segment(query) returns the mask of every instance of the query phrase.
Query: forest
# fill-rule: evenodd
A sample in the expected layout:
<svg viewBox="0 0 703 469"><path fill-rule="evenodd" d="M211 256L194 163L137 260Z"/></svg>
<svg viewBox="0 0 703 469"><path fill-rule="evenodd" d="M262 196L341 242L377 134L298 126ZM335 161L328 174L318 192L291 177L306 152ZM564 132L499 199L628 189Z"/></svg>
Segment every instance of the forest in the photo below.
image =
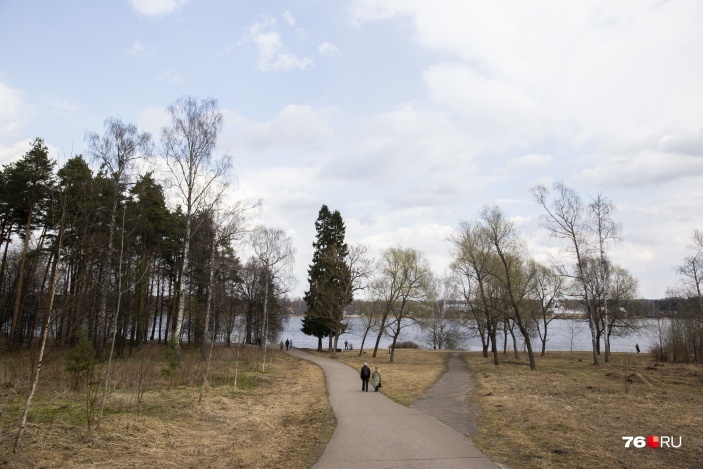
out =
<svg viewBox="0 0 703 469"><path fill-rule="evenodd" d="M153 164L154 146L151 136L117 119L107 119L103 134L87 133L88 155L74 155L58 168L43 140L36 138L24 156L0 170L0 330L8 351L33 345L45 331L53 344L75 345L82 339L92 341L98 357L103 357L106 344L111 344L117 357L130 353L148 340L166 343L176 334L186 344L200 346L213 339L229 344L233 339L251 344L265 336L276 337L281 323L285 283L269 260L265 241L273 235L279 249L289 244L278 229L247 229L246 213L257 210L257 203L239 202L227 205L229 161L227 155L216 158L212 155L222 119L214 101L183 98L168 109L173 125L164 130L160 148L163 168L144 170ZM234 244L258 235L260 249L247 259L241 259Z"/></svg>

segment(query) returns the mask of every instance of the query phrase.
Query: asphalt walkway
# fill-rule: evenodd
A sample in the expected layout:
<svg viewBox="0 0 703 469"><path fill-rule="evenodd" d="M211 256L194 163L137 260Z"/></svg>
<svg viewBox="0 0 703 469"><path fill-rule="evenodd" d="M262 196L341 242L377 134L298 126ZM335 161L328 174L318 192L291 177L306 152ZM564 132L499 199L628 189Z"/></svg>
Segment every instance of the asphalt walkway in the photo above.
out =
<svg viewBox="0 0 703 469"><path fill-rule="evenodd" d="M465 435L437 419L417 409L405 407L394 402L379 392L362 392L358 371L334 360L320 357L294 348L291 354L318 364L325 373L330 401L337 420L337 427L329 443L314 469L402 468L411 469L495 469L499 467L479 451Z"/></svg>
<svg viewBox="0 0 703 469"><path fill-rule="evenodd" d="M471 374L465 362L457 352L451 354L447 364L447 370L433 387L422 397L415 400L410 407L432 416L470 438L476 433L476 427L474 417L475 411L469 397L473 391L473 383Z"/></svg>

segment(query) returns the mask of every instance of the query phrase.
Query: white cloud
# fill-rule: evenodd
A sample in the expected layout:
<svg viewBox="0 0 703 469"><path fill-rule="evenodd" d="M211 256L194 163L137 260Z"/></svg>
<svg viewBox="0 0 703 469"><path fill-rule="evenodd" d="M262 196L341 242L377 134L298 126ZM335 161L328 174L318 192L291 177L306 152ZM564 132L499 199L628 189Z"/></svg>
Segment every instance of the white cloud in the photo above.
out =
<svg viewBox="0 0 703 469"><path fill-rule="evenodd" d="M168 114L164 108L156 107L146 107L141 111L137 120L138 128L142 131L149 132L156 141L160 138L162 129L170 124Z"/></svg>
<svg viewBox="0 0 703 469"><path fill-rule="evenodd" d="M682 178L693 177L700 177L703 173L703 159L677 154L670 154L654 151L646 151L633 155L615 156L606 164L582 171L577 177L577 181L598 187L611 187L615 186L632 187L661 184Z"/></svg>
<svg viewBox="0 0 703 469"><path fill-rule="evenodd" d="M286 11L281 15L284 19L290 26L294 26L296 23L295 19L292 14L288 11Z"/></svg>
<svg viewBox="0 0 703 469"><path fill-rule="evenodd" d="M253 24L247 30L247 34L240 40L240 44L249 42L255 45L258 55L257 68L261 71L267 72L272 71L305 70L314 64L313 58L307 57L300 57L289 51L285 44L283 43L276 19L268 16Z"/></svg>
<svg viewBox="0 0 703 469"><path fill-rule="evenodd" d="M15 125L20 116L22 107L22 101L20 96L20 92L0 82L0 128Z"/></svg>
<svg viewBox="0 0 703 469"><path fill-rule="evenodd" d="M530 154L509 160L506 165L507 169L511 171L519 171L526 170L548 166L553 160L552 155L540 154Z"/></svg>
<svg viewBox="0 0 703 469"><path fill-rule="evenodd" d="M318 46L318 51L321 55L326 56L336 57L340 49L333 44L329 42L324 42Z"/></svg>
<svg viewBox="0 0 703 469"><path fill-rule="evenodd" d="M138 13L145 16L163 16L179 12L188 0L130 0L130 3L133 9Z"/></svg>
<svg viewBox="0 0 703 469"><path fill-rule="evenodd" d="M359 23L407 15L414 21L417 42L428 50L454 54L459 65L455 70L430 68L425 75L434 98L449 105L455 96L465 115L473 108L487 112L488 126L493 123L513 135L537 138L566 130L581 141L597 138L626 140L661 131L666 127L675 128L686 122L701 122L698 111L703 105L703 90L698 84L703 68L703 31L696 22L703 13L703 3L693 1L661 2L655 0L627 2L510 2L509 8L502 2L473 3L444 0L429 2L408 0L396 1L358 0L351 8L352 18ZM516 104L515 114L505 107L510 104ZM682 107L681 96L686 96L686 105Z"/></svg>
<svg viewBox="0 0 703 469"><path fill-rule="evenodd" d="M162 81L177 83L181 83L185 81L183 77L180 73L170 70L166 70L159 73L157 78Z"/></svg>
<svg viewBox="0 0 703 469"><path fill-rule="evenodd" d="M334 108L328 108L316 109L307 105L288 105L280 111L273 120L266 122L259 122L248 119L232 111L224 110L223 114L225 127L220 147L232 149L236 152L243 151L259 154L278 148L303 149L309 152L326 144L335 134L334 121L339 112Z"/></svg>
<svg viewBox="0 0 703 469"><path fill-rule="evenodd" d="M0 143L0 167L19 159L28 151L33 140L28 138L22 140L5 143Z"/></svg>
<svg viewBox="0 0 703 469"><path fill-rule="evenodd" d="M133 45L128 48L125 48L124 51L126 54L134 56L139 55L145 53L145 49L141 44L139 41L135 41Z"/></svg>
<svg viewBox="0 0 703 469"><path fill-rule="evenodd" d="M695 130L684 130L668 133L659 139L659 146L662 151L688 155L703 156L703 128L699 128Z"/></svg>
<svg viewBox="0 0 703 469"><path fill-rule="evenodd" d="M76 114L80 108L79 108L78 104L74 103L62 98L53 98L47 102L47 105L51 107L56 113L62 116L71 116Z"/></svg>

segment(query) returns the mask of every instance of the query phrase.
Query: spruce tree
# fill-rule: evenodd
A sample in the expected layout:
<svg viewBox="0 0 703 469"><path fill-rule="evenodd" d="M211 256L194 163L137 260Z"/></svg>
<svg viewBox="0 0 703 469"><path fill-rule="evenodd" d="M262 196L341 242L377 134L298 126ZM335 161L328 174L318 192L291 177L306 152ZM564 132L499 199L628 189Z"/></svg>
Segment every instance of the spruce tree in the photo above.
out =
<svg viewBox="0 0 703 469"><path fill-rule="evenodd" d="M344 331L343 314L344 309L352 300L350 284L350 270L346 260L349 250L345 240L345 227L341 214L337 211L331 212L326 205L322 205L315 225L317 234L316 239L313 243L314 251L312 263L309 267L308 272L309 289L305 293L304 297L307 307L301 331L318 338L318 350L322 349L322 337L337 336Z"/></svg>

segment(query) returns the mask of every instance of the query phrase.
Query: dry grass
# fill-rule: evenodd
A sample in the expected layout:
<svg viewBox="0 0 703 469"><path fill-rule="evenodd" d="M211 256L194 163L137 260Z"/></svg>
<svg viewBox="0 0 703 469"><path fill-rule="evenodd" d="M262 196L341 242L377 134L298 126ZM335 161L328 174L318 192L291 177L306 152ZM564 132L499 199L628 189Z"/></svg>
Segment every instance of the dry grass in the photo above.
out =
<svg viewBox="0 0 703 469"><path fill-rule="evenodd" d="M327 398L324 376L317 366L276 351L270 353L265 372L260 372L261 356L257 348L244 348L240 358L236 390L234 384L236 349L216 348L210 374L210 380L202 401L198 403L203 365L196 350L185 350L178 377L174 384L160 372L166 366L162 347L152 346L141 350L131 358L116 361L112 382L114 388L110 394L100 429L89 434L86 425L85 390L72 391L71 377L65 372L65 351L55 352L43 370L38 392L33 402L20 453L11 453L28 390L30 370L27 354L0 357L0 466L17 468L32 467L166 467L261 468L279 467L308 468L319 458L334 430L335 420ZM138 391L140 380L145 392L140 400Z"/></svg>
<svg viewBox="0 0 703 469"><path fill-rule="evenodd" d="M407 406L419 397L423 396L427 391L442 375L446 370L446 364L450 353L442 351L424 351L413 349L396 349L394 356L394 363L389 363L390 355L387 349L379 349L376 358L372 357L372 351L364 352L360 358L357 351L337 352L337 360L359 370L366 360L373 371L373 366L378 366L382 376L382 392L394 401ZM310 352L326 357L332 356L327 352Z"/></svg>
<svg viewBox="0 0 703 469"><path fill-rule="evenodd" d="M611 363L592 366L590 353L552 353L537 360L538 371L530 372L526 359L519 362L507 361L496 367L478 354L467 354L467 361L474 374L476 390L473 400L481 407L478 423L479 431L474 440L477 446L493 459L516 468L587 468L598 467L637 468L703 468L703 441L700 437L703 420L703 368L699 365L655 364L648 354L613 354ZM683 438L682 447L678 449L625 448L622 436L666 435Z"/></svg>
<svg viewBox="0 0 703 469"><path fill-rule="evenodd" d="M43 372L40 389L35 398L20 454L11 453L31 374L28 355L0 356L0 466L16 468L35 467L226 467L230 468L309 467L319 458L335 427L334 415L329 407L323 374L317 366L275 351L265 373L260 372L261 357L257 348L243 348L236 390L233 385L236 349L216 348L209 386L202 402L198 403L202 367L196 350L186 350L177 380L172 384L160 371L166 366L161 347L149 347L115 365L113 384L101 430L88 434L85 417L85 390L73 391L71 378L65 371L65 351L54 352ZM499 367L475 353L464 354L474 374L475 390L472 399L480 409L475 444L494 460L518 468L567 468L616 467L620 468L703 467L703 442L699 436L703 420L703 367L696 365L655 364L648 354L614 354L611 363L592 367L589 353L552 353L538 360L537 372L530 372L526 359L503 361ZM397 349L392 365L386 348L374 359L370 353L340 352L337 359L358 370L365 360L382 371L385 395L406 406L425 393L445 371L448 352ZM684 438L681 449L624 449L623 436L665 435ZM138 391L140 380L145 391L140 401Z"/></svg>

